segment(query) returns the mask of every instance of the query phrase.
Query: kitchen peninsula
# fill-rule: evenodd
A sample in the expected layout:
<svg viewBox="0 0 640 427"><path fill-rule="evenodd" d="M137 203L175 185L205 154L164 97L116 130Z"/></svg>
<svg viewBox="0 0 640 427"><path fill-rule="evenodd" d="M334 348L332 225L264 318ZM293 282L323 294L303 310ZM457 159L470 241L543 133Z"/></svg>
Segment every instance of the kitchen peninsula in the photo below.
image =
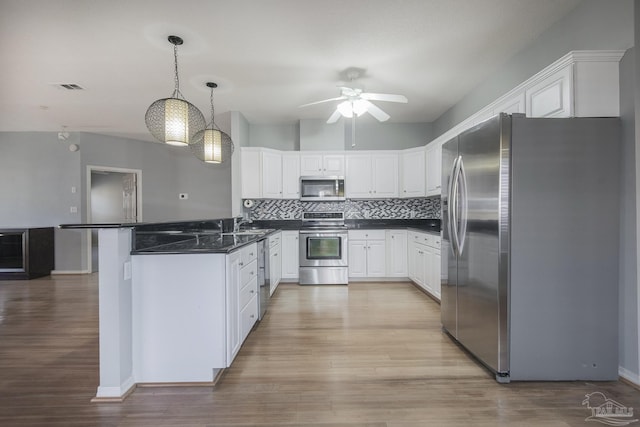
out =
<svg viewBox="0 0 640 427"><path fill-rule="evenodd" d="M248 284L256 274L256 242L283 229L297 230L300 221L256 221L252 226L262 228L231 232L233 219L173 222L153 224L108 224L62 225L63 228L99 228L99 297L100 381L95 401L122 401L138 384L195 383L214 385L222 370L230 366L241 345L257 320L257 289ZM410 228L439 234L439 220L347 220L348 228L406 229Z"/></svg>

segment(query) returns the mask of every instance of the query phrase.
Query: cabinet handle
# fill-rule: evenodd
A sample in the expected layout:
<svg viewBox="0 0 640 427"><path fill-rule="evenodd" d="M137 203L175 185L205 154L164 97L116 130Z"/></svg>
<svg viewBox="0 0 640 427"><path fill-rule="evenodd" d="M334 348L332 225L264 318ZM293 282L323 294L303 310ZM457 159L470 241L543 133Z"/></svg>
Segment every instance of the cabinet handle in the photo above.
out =
<svg viewBox="0 0 640 427"><path fill-rule="evenodd" d="M254 271L252 271L251 270L250 275L254 275Z"/></svg>
<svg viewBox="0 0 640 427"><path fill-rule="evenodd" d="M254 254L252 253L248 254L251 256L254 256Z"/></svg>
<svg viewBox="0 0 640 427"><path fill-rule="evenodd" d="M240 262L239 265L240 266L242 267L244 264L245 263Z"/></svg>
<svg viewBox="0 0 640 427"><path fill-rule="evenodd" d="M250 318L254 319L252 318L254 318L256 317L252 314L251 313Z"/></svg>
<svg viewBox="0 0 640 427"><path fill-rule="evenodd" d="M254 293L255 292L252 288L252 290L250 290L250 293Z"/></svg>

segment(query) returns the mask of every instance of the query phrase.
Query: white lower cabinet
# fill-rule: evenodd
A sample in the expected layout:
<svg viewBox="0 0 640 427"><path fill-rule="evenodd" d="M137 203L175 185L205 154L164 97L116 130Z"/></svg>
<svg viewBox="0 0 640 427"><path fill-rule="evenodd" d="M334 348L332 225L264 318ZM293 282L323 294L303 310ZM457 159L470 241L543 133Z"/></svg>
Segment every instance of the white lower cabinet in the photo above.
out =
<svg viewBox="0 0 640 427"><path fill-rule="evenodd" d="M281 247L282 256L281 263L281 278L286 281L297 281L299 278L299 232L296 230L282 230Z"/></svg>
<svg viewBox="0 0 640 427"><path fill-rule="evenodd" d="M407 230L386 230L386 277L397 278L406 278L408 274L407 237Z"/></svg>
<svg viewBox="0 0 640 427"><path fill-rule="evenodd" d="M227 362L229 367L241 346L257 320L258 304L257 265L257 244L250 244L227 255L227 298L226 302L227 308Z"/></svg>
<svg viewBox="0 0 640 427"><path fill-rule="evenodd" d="M441 289L440 244L441 243L439 235L414 231L408 231L408 250L409 254L408 271L409 278L422 288L438 299L440 299Z"/></svg>
<svg viewBox="0 0 640 427"><path fill-rule="evenodd" d="M386 277L386 242L384 230L350 230L348 234L349 236L348 252L349 274L349 278L359 278L382 277Z"/></svg>
<svg viewBox="0 0 640 427"><path fill-rule="evenodd" d="M270 272L270 296L274 293L282 278L282 269L281 238L282 234L280 231L269 236L269 254L270 260L269 264Z"/></svg>

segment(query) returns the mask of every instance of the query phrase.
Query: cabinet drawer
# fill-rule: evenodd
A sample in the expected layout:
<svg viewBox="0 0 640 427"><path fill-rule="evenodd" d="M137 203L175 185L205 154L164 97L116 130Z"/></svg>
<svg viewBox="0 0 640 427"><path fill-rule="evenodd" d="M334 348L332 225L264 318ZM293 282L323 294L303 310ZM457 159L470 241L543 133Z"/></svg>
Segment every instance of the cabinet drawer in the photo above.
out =
<svg viewBox="0 0 640 427"><path fill-rule="evenodd" d="M257 259L257 246L255 243L244 247L240 249L241 257L241 266L248 266L252 261Z"/></svg>
<svg viewBox="0 0 640 427"><path fill-rule="evenodd" d="M280 245L281 239L281 233L278 233L269 237L269 246L270 248L274 248L275 246Z"/></svg>
<svg viewBox="0 0 640 427"><path fill-rule="evenodd" d="M241 268L240 275L241 278L240 283L240 287L244 286L252 279L257 277L257 260L253 260L248 264Z"/></svg>
<svg viewBox="0 0 640 427"><path fill-rule="evenodd" d="M258 291L257 287L257 277L252 278L241 290L240 293L240 298L239 306L241 309L245 307L248 302L256 295Z"/></svg>
<svg viewBox="0 0 640 427"><path fill-rule="evenodd" d="M248 335L258 318L258 305L257 294L249 302L241 311L240 320L241 324L240 326L242 341L244 341Z"/></svg>
<svg viewBox="0 0 640 427"><path fill-rule="evenodd" d="M384 240L386 237L385 230L349 230L348 234L350 239L359 240Z"/></svg>

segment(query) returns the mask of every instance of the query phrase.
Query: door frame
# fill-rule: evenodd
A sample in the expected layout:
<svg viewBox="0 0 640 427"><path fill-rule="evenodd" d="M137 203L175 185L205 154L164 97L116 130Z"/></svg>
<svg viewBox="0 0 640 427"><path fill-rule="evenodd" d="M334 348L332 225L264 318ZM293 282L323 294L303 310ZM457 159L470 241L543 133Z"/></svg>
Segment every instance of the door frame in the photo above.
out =
<svg viewBox="0 0 640 427"><path fill-rule="evenodd" d="M86 223L91 224L91 215L92 211L91 200L91 190L92 180L91 178L92 172L112 172L132 174L136 174L136 222L142 222L142 169L134 169L92 165L86 165ZM90 274L92 271L92 234L91 229L88 229L86 233L86 238L87 248L86 252L87 260L87 270Z"/></svg>

